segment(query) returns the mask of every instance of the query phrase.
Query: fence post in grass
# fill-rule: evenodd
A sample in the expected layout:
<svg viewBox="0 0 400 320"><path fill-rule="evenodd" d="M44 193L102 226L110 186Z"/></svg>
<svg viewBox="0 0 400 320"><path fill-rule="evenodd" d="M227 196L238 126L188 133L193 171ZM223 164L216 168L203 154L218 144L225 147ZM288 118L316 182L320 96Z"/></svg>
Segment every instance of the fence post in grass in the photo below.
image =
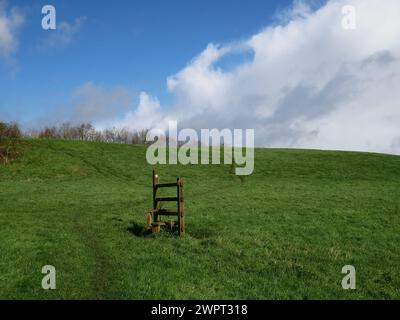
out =
<svg viewBox="0 0 400 320"><path fill-rule="evenodd" d="M184 235L185 231L184 209L183 187L183 182L182 180L178 178L177 181L177 190L178 210L178 220L179 236L180 236Z"/></svg>
<svg viewBox="0 0 400 320"><path fill-rule="evenodd" d="M156 171L156 170L153 169L153 214L154 222L159 222L158 215L158 203L156 199L157 198L157 194L158 188L157 186L159 182L159 177Z"/></svg>
<svg viewBox="0 0 400 320"><path fill-rule="evenodd" d="M152 224L151 214L151 210L146 210L146 214L145 212L146 218L146 230L152 229L151 228Z"/></svg>

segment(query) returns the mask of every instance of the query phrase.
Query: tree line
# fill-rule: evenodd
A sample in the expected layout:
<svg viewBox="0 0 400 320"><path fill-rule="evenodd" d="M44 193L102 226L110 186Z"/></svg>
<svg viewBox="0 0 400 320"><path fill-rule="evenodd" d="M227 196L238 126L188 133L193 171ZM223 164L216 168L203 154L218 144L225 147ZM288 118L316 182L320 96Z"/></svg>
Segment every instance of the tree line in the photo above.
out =
<svg viewBox="0 0 400 320"><path fill-rule="evenodd" d="M70 123L64 123L58 126L47 126L41 129L32 129L27 131L24 136L33 138L56 139L75 140L90 141L110 143L133 144L146 144L146 136L149 130L146 129L137 131L124 128L116 128L99 130L89 123L83 123L78 125L74 125Z"/></svg>
<svg viewBox="0 0 400 320"><path fill-rule="evenodd" d="M89 123L76 124L66 123L56 126L46 126L41 129L31 129L23 132L17 123L8 123L0 121L0 163L7 164L16 159L22 154L22 150L21 146L23 138L53 139L74 140L88 141L109 143L132 144L146 144L146 137L149 129L139 130L131 130L124 128L116 128L99 130Z"/></svg>

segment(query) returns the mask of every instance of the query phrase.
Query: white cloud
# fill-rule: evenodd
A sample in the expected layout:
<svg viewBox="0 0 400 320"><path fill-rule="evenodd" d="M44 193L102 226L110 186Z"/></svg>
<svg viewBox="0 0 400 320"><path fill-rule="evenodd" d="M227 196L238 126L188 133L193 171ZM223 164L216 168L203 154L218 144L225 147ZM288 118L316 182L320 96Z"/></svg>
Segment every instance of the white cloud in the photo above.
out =
<svg viewBox="0 0 400 320"><path fill-rule="evenodd" d="M7 9L4 2L0 0L0 58L7 62L13 62L13 56L17 50L18 46L18 33L20 29L24 22L24 16L21 11L16 8Z"/></svg>
<svg viewBox="0 0 400 320"><path fill-rule="evenodd" d="M141 92L139 96L139 102L138 106L135 111L130 111L126 113L123 119L117 122L114 126L128 128L135 130L138 130L152 128L157 123L159 127L166 128L168 116L164 115L163 114L159 100L150 96L144 92Z"/></svg>
<svg viewBox="0 0 400 320"><path fill-rule="evenodd" d="M176 98L175 107L166 109L161 107L157 99L142 92L137 110L128 112L123 120L115 121L117 125L142 125L158 127L168 118L175 118L184 126L196 128L254 128L256 132L256 143L262 146L357 150L400 153L400 2L396 0L332 0L313 13L303 2L299 2L281 18L281 24L266 28L248 39L228 45L211 44L182 70L167 80L167 87ZM341 27L343 5L352 5L356 8L357 30L345 30ZM221 68L220 62L233 55L244 55L252 52L252 59L240 62L230 69Z"/></svg>
<svg viewBox="0 0 400 320"><path fill-rule="evenodd" d="M72 22L68 22L64 21L57 23L56 30L47 31L45 32L49 35L42 41L41 46L42 49L55 48L63 48L67 46L72 42L74 38L81 28L83 24L87 17L78 17Z"/></svg>
<svg viewBox="0 0 400 320"><path fill-rule="evenodd" d="M312 13L312 11L311 4L315 3L315 0L314 1L308 0L306 3L306 0L294 0L292 6L284 9L279 9L281 10L277 11L276 16L281 24L285 24L291 21L292 20L309 17Z"/></svg>

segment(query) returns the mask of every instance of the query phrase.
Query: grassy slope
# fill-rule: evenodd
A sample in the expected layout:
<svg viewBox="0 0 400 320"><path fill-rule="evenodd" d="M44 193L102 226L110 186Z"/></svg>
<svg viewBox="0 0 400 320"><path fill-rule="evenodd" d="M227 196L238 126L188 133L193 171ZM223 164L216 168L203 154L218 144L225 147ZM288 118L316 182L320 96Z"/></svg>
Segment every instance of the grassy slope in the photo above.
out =
<svg viewBox="0 0 400 320"><path fill-rule="evenodd" d="M164 233L154 238L134 235L144 223L144 212L151 204L151 167L145 162L145 148L138 146L113 145L62 141L37 141L27 141L25 158L10 166L0 168L0 298L116 298L129 299L176 298L255 298L259 299L280 298L310 299L315 298L361 299L366 298L400 298L400 157L372 154L292 150L256 150L255 173L243 181L230 173L230 166L164 166L160 168L162 181L172 181L179 175L184 176L188 234L183 240ZM48 263L57 268L57 291L41 290L41 267ZM341 268L348 263L357 268L357 291L344 291L341 287Z"/></svg>

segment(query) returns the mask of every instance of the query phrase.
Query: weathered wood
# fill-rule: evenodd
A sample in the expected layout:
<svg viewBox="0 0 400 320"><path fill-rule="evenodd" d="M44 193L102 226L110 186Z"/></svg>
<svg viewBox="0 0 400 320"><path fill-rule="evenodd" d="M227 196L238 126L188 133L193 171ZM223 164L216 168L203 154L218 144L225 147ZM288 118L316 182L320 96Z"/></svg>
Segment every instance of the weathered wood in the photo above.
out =
<svg viewBox="0 0 400 320"><path fill-rule="evenodd" d="M178 196L178 209L179 235L181 236L185 234L185 222L184 211L183 192L183 181L180 179L179 178L177 182L178 184L177 192Z"/></svg>
<svg viewBox="0 0 400 320"><path fill-rule="evenodd" d="M153 217L155 222L159 221L158 215L157 212L158 208L158 204L156 200L157 196L157 190L156 185L159 184L159 177L156 171L156 170L153 169Z"/></svg>
<svg viewBox="0 0 400 320"><path fill-rule="evenodd" d="M176 187L177 185L177 183L167 183L163 184L157 184L156 186L157 188L161 188Z"/></svg>
<svg viewBox="0 0 400 320"><path fill-rule="evenodd" d="M151 212L152 211L148 210L146 212L146 228L147 230L151 228L152 221L151 216Z"/></svg>
<svg viewBox="0 0 400 320"><path fill-rule="evenodd" d="M158 197L160 198L156 198L156 202L175 202L179 200L179 198L177 197Z"/></svg>
<svg viewBox="0 0 400 320"><path fill-rule="evenodd" d="M165 223L163 222L153 222L152 225L152 233L159 233L161 230L161 226L165 226Z"/></svg>
<svg viewBox="0 0 400 320"><path fill-rule="evenodd" d="M161 232L160 231L161 226L167 226L171 228L171 229L175 226L177 226L179 235L183 235L185 232L184 202L183 193L183 179L177 178L177 183L169 183L159 184L159 177L156 171L157 170L153 170L153 210L152 210L154 222L151 224L152 232L155 233ZM177 189L176 197L158 197L158 190L161 188L168 188L173 187ZM161 209L161 202L177 202L177 211L165 209ZM166 223L159 220L161 216L177 216L179 221L170 221ZM146 215L146 223L148 223L148 218Z"/></svg>

